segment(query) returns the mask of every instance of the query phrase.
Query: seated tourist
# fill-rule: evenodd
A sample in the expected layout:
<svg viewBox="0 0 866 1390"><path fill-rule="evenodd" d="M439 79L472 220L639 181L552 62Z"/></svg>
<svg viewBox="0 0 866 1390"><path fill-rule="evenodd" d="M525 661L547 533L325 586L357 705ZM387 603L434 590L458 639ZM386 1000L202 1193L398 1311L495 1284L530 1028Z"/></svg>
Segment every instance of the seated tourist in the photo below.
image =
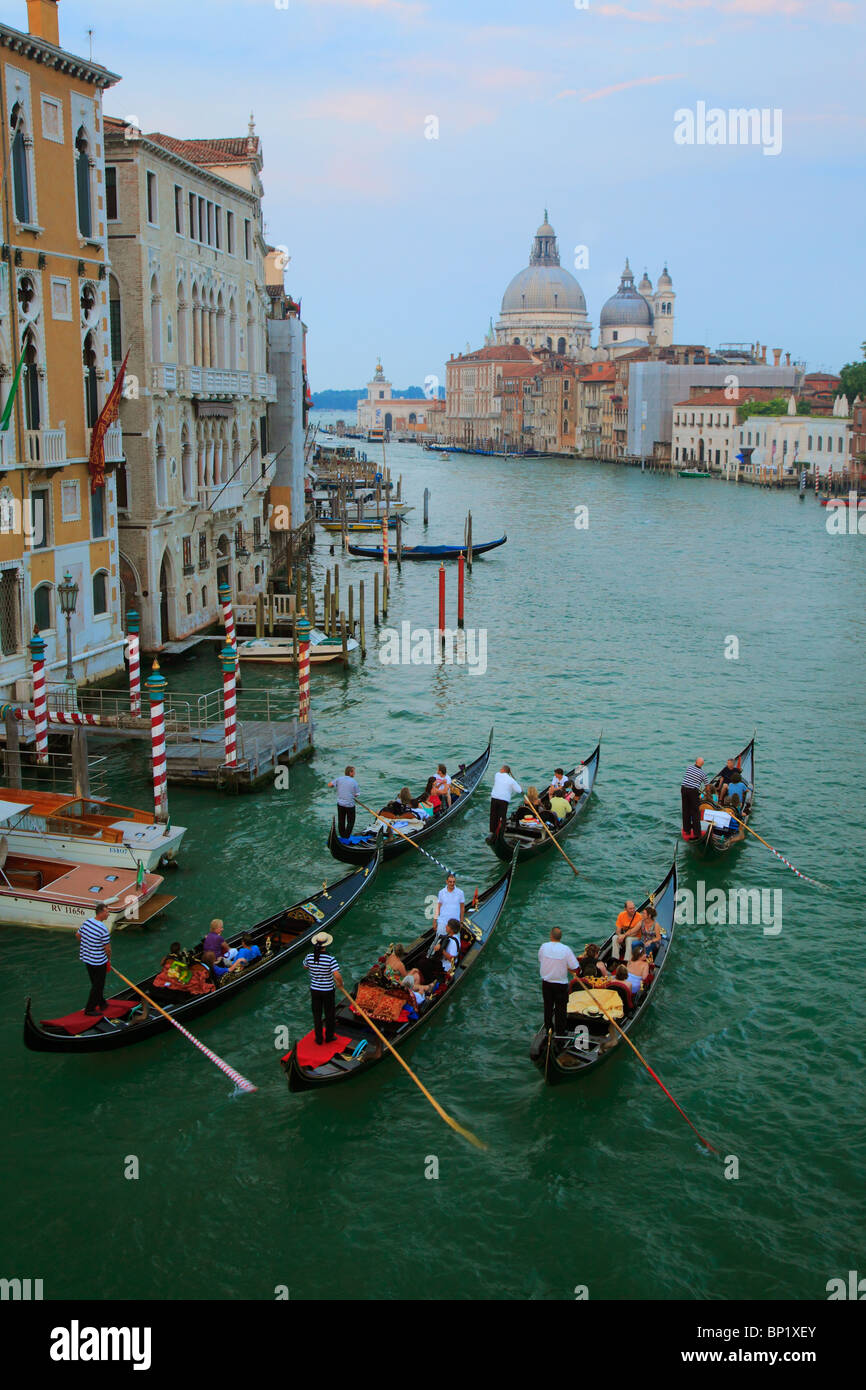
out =
<svg viewBox="0 0 866 1390"><path fill-rule="evenodd" d="M654 907L650 906L646 910L642 921L639 942L643 947L645 953L652 957L654 961L662 941L661 927Z"/></svg>
<svg viewBox="0 0 866 1390"><path fill-rule="evenodd" d="M429 805L435 812L439 809L442 803L440 797L435 793L433 789L437 779L435 774L429 777L421 799L422 803Z"/></svg>
<svg viewBox="0 0 866 1390"><path fill-rule="evenodd" d="M551 828L555 828L559 823L556 817L542 802L537 787L531 786L527 789L526 796L529 806L525 805L516 812L519 821L536 819L542 821Z"/></svg>
<svg viewBox="0 0 866 1390"><path fill-rule="evenodd" d="M414 799L408 786L404 786L400 791L398 795L402 818L411 819L423 819L424 817L417 811L418 802Z"/></svg>
<svg viewBox="0 0 866 1390"><path fill-rule="evenodd" d="M570 814L571 808L568 802L563 795L559 794L555 791L552 791L549 796L549 803L551 811L556 817L559 824Z"/></svg>
<svg viewBox="0 0 866 1390"><path fill-rule="evenodd" d="M633 947L631 959L627 967L628 982L635 997L644 985L651 969L651 962L647 957L642 944L638 943Z"/></svg>
<svg viewBox="0 0 866 1390"><path fill-rule="evenodd" d="M567 784L567 780L562 768L556 768L548 790L548 795L553 797L553 794L564 790Z"/></svg>
<svg viewBox="0 0 866 1390"><path fill-rule="evenodd" d="M642 918L633 901L628 900L625 905L624 910L618 914L615 924L615 933L612 943L612 958L618 960L622 959L624 950L631 947L626 948L626 942L639 937L640 933Z"/></svg>
<svg viewBox="0 0 866 1390"><path fill-rule="evenodd" d="M206 965L213 967L217 961L229 947L223 936L223 921L219 919L213 919L210 924L209 933L205 936L202 948L202 958Z"/></svg>
<svg viewBox="0 0 866 1390"><path fill-rule="evenodd" d="M631 984L632 979L626 966L622 963L617 966L615 973L610 980L610 984L618 989L624 997L628 1007L632 1006L635 994ZM639 988L641 982L637 982Z"/></svg>
<svg viewBox="0 0 866 1390"><path fill-rule="evenodd" d="M741 776L740 771L736 766L733 758L729 758L725 766L719 775L717 780L726 787L733 782L738 782Z"/></svg>
<svg viewBox="0 0 866 1390"><path fill-rule="evenodd" d="M452 790L451 792L452 781L447 772L445 763L439 763L432 790L443 800L446 806L450 806L452 801Z"/></svg>
<svg viewBox="0 0 866 1390"><path fill-rule="evenodd" d="M578 957L579 974L582 978L589 977L605 977L609 976L609 971L600 958L600 947L595 943L588 943L582 955ZM579 989L579 985L574 986Z"/></svg>
<svg viewBox="0 0 866 1390"><path fill-rule="evenodd" d="M249 934L243 933L241 947L236 950L229 967L229 973L240 973L252 962L261 959L261 949L253 943Z"/></svg>

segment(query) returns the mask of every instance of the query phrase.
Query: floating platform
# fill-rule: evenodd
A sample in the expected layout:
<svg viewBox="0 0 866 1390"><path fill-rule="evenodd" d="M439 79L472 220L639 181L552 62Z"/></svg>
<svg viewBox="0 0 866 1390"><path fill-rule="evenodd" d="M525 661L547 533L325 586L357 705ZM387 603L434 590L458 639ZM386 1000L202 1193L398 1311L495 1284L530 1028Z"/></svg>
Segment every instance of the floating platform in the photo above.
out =
<svg viewBox="0 0 866 1390"><path fill-rule="evenodd" d="M273 780L279 765L288 766L314 751L314 728L311 721L303 723L296 718L274 721L239 721L237 725L237 765L231 769L225 766L224 732L219 727L192 734L188 742L168 743L166 749L167 776L169 783L222 789L233 792L246 791Z"/></svg>

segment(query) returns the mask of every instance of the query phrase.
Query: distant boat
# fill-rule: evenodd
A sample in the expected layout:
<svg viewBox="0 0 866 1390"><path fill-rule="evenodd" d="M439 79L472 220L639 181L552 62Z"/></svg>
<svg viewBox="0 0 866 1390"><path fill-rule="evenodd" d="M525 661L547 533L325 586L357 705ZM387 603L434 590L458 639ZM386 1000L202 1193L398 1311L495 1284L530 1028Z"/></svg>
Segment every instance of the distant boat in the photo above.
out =
<svg viewBox="0 0 866 1390"><path fill-rule="evenodd" d="M395 515L388 518L357 520L347 520L346 525L347 532L376 533L381 533L382 524L385 523L389 529L396 529L397 519ZM338 519L320 519L319 522L326 531L340 533L342 529L342 522Z"/></svg>
<svg viewBox="0 0 866 1390"><path fill-rule="evenodd" d="M401 550L401 560L432 561L450 559L456 559L461 553L466 554L466 544L457 546L447 545L425 545L403 546ZM348 548L350 554L357 557L378 560L383 560L382 546L354 546L350 544ZM497 540L485 543L473 544L472 550L473 558L506 544L507 535Z"/></svg>
<svg viewBox="0 0 866 1390"><path fill-rule="evenodd" d="M711 475L709 471L696 469L679 470L678 476L682 478L703 479L710 478Z"/></svg>
<svg viewBox="0 0 866 1390"><path fill-rule="evenodd" d="M142 863L147 872L156 871L163 862L176 859L186 831L184 826L162 825L150 813L94 798L75 798L47 792L0 787L0 830L12 854L32 855L69 862L94 864L105 867L120 864L128 870L133 860Z"/></svg>
<svg viewBox="0 0 866 1390"><path fill-rule="evenodd" d="M293 637L263 637L244 640L238 643L237 651L239 661L253 661L265 664L295 664ZM341 659L343 653L341 637L329 637L323 631L313 628L310 634L310 665L323 664ZM347 651L351 653L359 648L359 642L352 637L347 637Z"/></svg>

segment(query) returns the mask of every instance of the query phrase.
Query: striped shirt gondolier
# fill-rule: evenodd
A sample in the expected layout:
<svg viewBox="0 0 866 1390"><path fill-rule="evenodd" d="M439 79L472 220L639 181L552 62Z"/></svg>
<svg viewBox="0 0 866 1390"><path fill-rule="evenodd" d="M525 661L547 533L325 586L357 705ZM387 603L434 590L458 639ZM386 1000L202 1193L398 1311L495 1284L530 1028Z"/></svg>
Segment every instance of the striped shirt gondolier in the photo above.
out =
<svg viewBox="0 0 866 1390"><path fill-rule="evenodd" d="M691 764L687 770L682 781L683 788L699 788L710 780L703 768L699 768L696 764Z"/></svg>
<svg viewBox="0 0 866 1390"><path fill-rule="evenodd" d="M84 920L79 927L80 939L80 960L84 963L90 965L101 965L106 963L108 958L104 946L110 942L110 931L106 922L91 917Z"/></svg>
<svg viewBox="0 0 866 1390"><path fill-rule="evenodd" d="M317 963L313 952L304 957L303 965L310 970L310 988L314 991L331 991L335 990L334 971L339 971L339 964L333 956L325 952L321 953Z"/></svg>

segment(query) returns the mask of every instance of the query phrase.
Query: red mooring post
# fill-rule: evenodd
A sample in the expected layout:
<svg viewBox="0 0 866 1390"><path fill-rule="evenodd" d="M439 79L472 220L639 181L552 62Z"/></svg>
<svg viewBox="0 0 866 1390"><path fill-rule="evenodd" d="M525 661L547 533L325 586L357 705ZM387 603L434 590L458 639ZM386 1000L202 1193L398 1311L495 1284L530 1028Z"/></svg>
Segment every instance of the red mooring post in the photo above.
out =
<svg viewBox="0 0 866 1390"><path fill-rule="evenodd" d="M439 577L439 610L438 629L440 637L440 641L444 642L445 620L445 569L444 562L440 562Z"/></svg>
<svg viewBox="0 0 866 1390"><path fill-rule="evenodd" d="M459 629L464 628L464 596L465 574L465 557L463 552L461 551L458 558L458 611L457 620Z"/></svg>

